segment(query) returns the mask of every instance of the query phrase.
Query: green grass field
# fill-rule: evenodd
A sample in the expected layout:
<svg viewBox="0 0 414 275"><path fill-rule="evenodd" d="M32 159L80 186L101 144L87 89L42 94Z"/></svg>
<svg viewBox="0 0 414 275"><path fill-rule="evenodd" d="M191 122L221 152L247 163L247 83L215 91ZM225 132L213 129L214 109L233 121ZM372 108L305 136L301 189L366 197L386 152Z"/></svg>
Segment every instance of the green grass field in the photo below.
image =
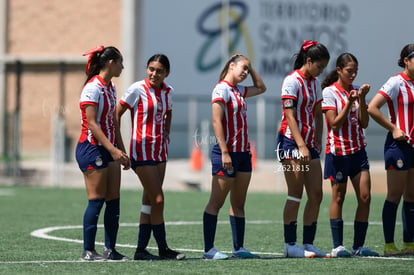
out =
<svg viewBox="0 0 414 275"><path fill-rule="evenodd" d="M82 215L87 202L86 193L83 189L12 187L0 187L0 274L81 274L104 273L129 274L271 274L279 273L294 274L306 273L311 274L408 274L414 272L414 257L376 258L286 259L282 257L283 242L282 212L286 194L249 193L246 206L247 216L245 247L261 255L261 259L245 260L209 261L201 259L203 247L202 224L202 212L210 194L203 192L167 192L165 214L168 243L170 247L186 253L187 259L183 261L161 261L145 262L139 261L117 262L80 262L80 256L82 249ZM119 232L117 249L132 258L137 238L137 219L140 206L141 191L123 190L121 196L121 226ZM366 245L382 254L383 240L381 221L381 212L384 195L372 197L371 215ZM329 225L329 208L330 198L328 193L324 198L321 208L315 245L324 250L330 251L332 243ZM228 203L220 213L215 245L220 250L230 252L232 248L231 234L228 222ZM353 194L349 194L344 205L344 245L351 248L353 235L353 220L356 202ZM402 239L401 218L399 213L396 231L396 244L401 245ZM102 248L103 228L98 228L97 249L98 253ZM32 232L45 233L53 240L31 236ZM300 242L302 222L298 220L298 234ZM151 240L150 251L155 252L155 242Z"/></svg>

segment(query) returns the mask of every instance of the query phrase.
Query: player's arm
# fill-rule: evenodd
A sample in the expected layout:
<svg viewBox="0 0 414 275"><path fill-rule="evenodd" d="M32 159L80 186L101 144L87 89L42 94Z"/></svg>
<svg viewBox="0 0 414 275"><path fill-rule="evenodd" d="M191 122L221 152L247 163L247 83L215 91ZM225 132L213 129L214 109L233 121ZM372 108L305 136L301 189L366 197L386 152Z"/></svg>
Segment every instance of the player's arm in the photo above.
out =
<svg viewBox="0 0 414 275"><path fill-rule="evenodd" d="M222 121L224 114L224 104L220 101L215 101L212 105L212 123L214 132L219 146L222 154L222 164L224 169L231 170L232 168L232 161L227 147L226 140L224 132L224 126Z"/></svg>
<svg viewBox="0 0 414 275"><path fill-rule="evenodd" d="M315 106L315 128L316 146L319 152L321 152L322 147L322 143L323 125L323 117L322 113L321 102Z"/></svg>
<svg viewBox="0 0 414 275"><path fill-rule="evenodd" d="M394 139L399 140L404 140L405 138L405 133L400 129L395 126L391 121L387 119L381 111L381 107L387 102L387 98L383 95L381 93L377 93L371 101L368 106L368 112L371 117L380 125L392 133Z"/></svg>
<svg viewBox="0 0 414 275"><path fill-rule="evenodd" d="M169 137L171 124L172 116L172 111L167 111L165 117L165 127L164 136L168 144L170 142L170 138Z"/></svg>
<svg viewBox="0 0 414 275"><path fill-rule="evenodd" d="M295 141L301 154L303 157L304 162L307 163L310 161L310 153L304 140L299 129L299 128L296 117L297 108L297 104L296 100L289 98L284 98L283 101L285 112L285 117L290 130Z"/></svg>
<svg viewBox="0 0 414 275"><path fill-rule="evenodd" d="M126 152L125 147L123 142L122 137L120 130L120 120L118 120L117 111L117 109L115 113L114 119L115 135L115 140L117 147L118 148L123 152L126 154ZM124 166L123 169L126 170L130 168L131 166L131 164L129 159L128 157L128 161L124 162L123 165Z"/></svg>
<svg viewBox="0 0 414 275"><path fill-rule="evenodd" d="M359 109L359 121L362 128L367 128L369 123L369 116L366 103L366 95L370 89L370 85L368 84L363 84L360 88L358 92L360 108Z"/></svg>
<svg viewBox="0 0 414 275"><path fill-rule="evenodd" d="M248 97L256 96L265 92L267 88L266 87L261 77L260 76L250 64L249 71L253 82L253 86L251 86L247 87L246 99Z"/></svg>
<svg viewBox="0 0 414 275"><path fill-rule="evenodd" d="M356 91L352 90L354 91L351 91L348 97L348 100L345 105L341 112L338 114L336 110L336 108L330 108L325 109L325 116L330 127L335 131L339 130L345 122L353 103L356 100L357 96Z"/></svg>
<svg viewBox="0 0 414 275"><path fill-rule="evenodd" d="M95 139L101 143L104 148L106 148L111 155L114 160L119 162L124 165L128 163L129 159L127 155L119 149L114 146L108 139L105 135L102 130L97 123L96 119L97 115L97 105L85 105L85 113L88 126L92 133Z"/></svg>

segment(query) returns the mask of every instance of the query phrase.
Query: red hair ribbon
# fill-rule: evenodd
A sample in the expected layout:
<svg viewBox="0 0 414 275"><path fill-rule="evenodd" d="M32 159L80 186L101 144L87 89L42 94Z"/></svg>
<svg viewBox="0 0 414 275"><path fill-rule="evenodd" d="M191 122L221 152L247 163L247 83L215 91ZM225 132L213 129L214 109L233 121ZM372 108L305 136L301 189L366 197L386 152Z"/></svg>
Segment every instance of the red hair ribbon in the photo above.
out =
<svg viewBox="0 0 414 275"><path fill-rule="evenodd" d="M302 48L305 52L307 50L312 46L318 44L318 42L316 41L309 41L305 40L303 45Z"/></svg>
<svg viewBox="0 0 414 275"><path fill-rule="evenodd" d="M104 47L102 44L101 46L97 46L89 50L82 55L84 56L89 55L88 60L86 66L86 71L85 69L86 74L88 74L90 66L91 60L94 54L98 52L102 52L104 48Z"/></svg>

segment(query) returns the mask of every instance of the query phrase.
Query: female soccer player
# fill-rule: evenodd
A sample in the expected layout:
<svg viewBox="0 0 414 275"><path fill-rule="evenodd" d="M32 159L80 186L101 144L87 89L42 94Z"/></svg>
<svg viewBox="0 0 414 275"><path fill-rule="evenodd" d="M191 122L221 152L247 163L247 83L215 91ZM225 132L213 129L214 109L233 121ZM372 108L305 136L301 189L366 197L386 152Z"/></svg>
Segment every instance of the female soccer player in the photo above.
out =
<svg viewBox="0 0 414 275"><path fill-rule="evenodd" d="M86 69L87 78L80 97L80 105L82 120L82 128L81 135L76 148L76 159L83 173L89 202L84 214L83 223L84 250L80 259L89 261L100 260L125 260L128 258L114 250L119 226L120 200L120 182L121 176L120 163L128 170L130 166L130 162L124 148L118 125L115 119L116 95L115 85L111 81L112 77L119 77L123 68L123 59L119 50L114 47L107 47L99 46L85 53L89 57ZM106 203L104 216L105 244L102 256L95 251L95 242L98 218L104 203Z"/></svg>
<svg viewBox="0 0 414 275"><path fill-rule="evenodd" d="M131 110L132 130L130 154L132 167L139 178L143 187L142 206L140 213L140 220L137 249L134 255L134 260L173 259L179 260L184 259L185 255L171 249L167 246L163 212L164 208L164 196L162 188L168 155L168 148L172 109L172 100L173 88L163 82L170 72L170 64L167 56L160 54L155 54L148 60L146 69L147 77L131 85L123 95L117 107L117 119L119 123L122 116L127 109ZM159 252L159 258L149 253L146 249L152 232L157 243Z"/></svg>
<svg viewBox="0 0 414 275"><path fill-rule="evenodd" d="M299 258L306 257L329 257L329 254L321 251L313 245L316 230L320 204L322 200L322 173L319 155L321 148L323 126L321 106L322 96L320 82L316 77L320 75L329 62L330 56L328 51L324 45L315 41L305 41L296 57L294 65L294 71L285 78L282 85L281 98L283 102L283 112L282 123L279 131L277 145L277 157L281 161L287 185L288 194L284 209L284 237L285 241L284 250L285 257ZM297 246L297 217L304 186L306 190L308 199L305 207L303 217L303 247Z"/></svg>
<svg viewBox="0 0 414 275"><path fill-rule="evenodd" d="M401 51L398 65L403 68L402 72L388 79L369 104L368 111L371 116L376 122L389 131L385 140L384 153L385 168L387 171L387 194L382 213L383 230L385 241L384 254L388 256L406 254L414 255L414 147L414 58L414 44L408 44ZM394 238L397 210L402 196L403 200L402 212L403 232L403 245L400 251L394 243ZM387 119L379 109L387 102L390 119Z"/></svg>
<svg viewBox="0 0 414 275"><path fill-rule="evenodd" d="M333 242L332 257L350 257L351 253L343 246L343 229L342 210L347 188L347 181L349 176L354 188L358 203L354 223L354 239L352 249L352 255L357 256L377 256L379 254L364 246L368 223L371 197L370 193L371 185L368 158L365 149L366 144L363 129L367 128L369 120L365 98L370 88L369 84L364 84L360 87L354 86L353 82L357 75L358 69L358 62L355 56L349 53L343 53L337 59L335 69L327 75L322 84L323 94L322 110L325 114L327 129L327 137L324 178L330 179L332 188L332 198L330 210L330 220Z"/></svg>
<svg viewBox="0 0 414 275"><path fill-rule="evenodd" d="M265 92L266 88L264 83L259 75L253 68L250 62L244 55L236 54L228 61L221 73L219 81L212 93L212 123L217 142L214 146L211 153L212 169L212 185L210 198L203 215L204 251L203 258L212 260L227 259L228 256L220 252L214 247L214 243L218 214L225 201L226 197L230 192L230 219L233 241L233 256L240 258L254 258L258 257L244 247L245 220L244 206L252 170L251 157L247 130L246 103L245 98L255 96ZM254 86L243 86L238 84L247 78L250 73Z"/></svg>

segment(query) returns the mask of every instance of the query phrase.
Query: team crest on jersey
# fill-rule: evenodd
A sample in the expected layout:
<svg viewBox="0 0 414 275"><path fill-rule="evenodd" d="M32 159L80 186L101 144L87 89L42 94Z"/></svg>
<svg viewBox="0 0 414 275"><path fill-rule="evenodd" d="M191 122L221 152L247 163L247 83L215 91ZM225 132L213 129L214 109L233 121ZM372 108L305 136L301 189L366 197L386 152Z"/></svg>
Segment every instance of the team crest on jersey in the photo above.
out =
<svg viewBox="0 0 414 275"><path fill-rule="evenodd" d="M98 166L102 166L103 164L103 160L99 157L97 157L95 161L95 164Z"/></svg>
<svg viewBox="0 0 414 275"><path fill-rule="evenodd" d="M160 124L162 121L162 113L158 112L157 113L155 116L155 120L157 124Z"/></svg>
<svg viewBox="0 0 414 275"><path fill-rule="evenodd" d="M343 179L343 173L339 171L338 171L336 175L336 179L339 181Z"/></svg>
<svg viewBox="0 0 414 275"><path fill-rule="evenodd" d="M356 107L354 103L353 103L351 108L351 112L355 113L354 112L356 111Z"/></svg>
<svg viewBox="0 0 414 275"><path fill-rule="evenodd" d="M404 164L403 160L402 159L398 159L397 162L397 166L398 168L402 168Z"/></svg>

